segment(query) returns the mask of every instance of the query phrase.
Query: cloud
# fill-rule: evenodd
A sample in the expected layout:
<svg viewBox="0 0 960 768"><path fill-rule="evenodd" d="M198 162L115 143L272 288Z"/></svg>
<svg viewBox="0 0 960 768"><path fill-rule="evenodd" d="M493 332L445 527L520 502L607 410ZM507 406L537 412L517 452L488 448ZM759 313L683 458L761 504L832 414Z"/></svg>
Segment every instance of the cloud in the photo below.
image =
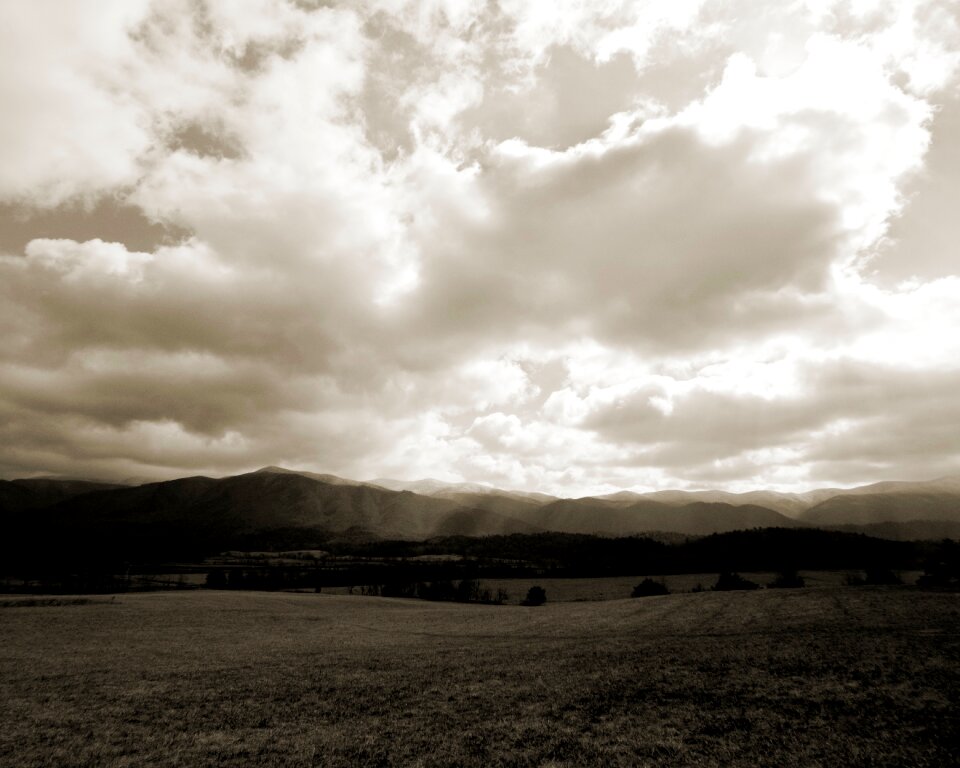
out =
<svg viewBox="0 0 960 768"><path fill-rule="evenodd" d="M4 52L4 65L0 70L0 90L5 117L0 126L0 145L4 146L0 175L0 198L54 206L76 195L97 194L135 182L139 171L138 160L151 146L150 134L138 105L110 94L110 83L133 49L128 33L144 15L147 3L118 1L102 3L95 14L79 4L48 3L4 5L0 13L0 47Z"/></svg>
<svg viewBox="0 0 960 768"><path fill-rule="evenodd" d="M0 472L6 476L47 472L117 477L229 472L282 463L357 477L392 476L459 478L566 493L709 483L797 487L956 471L960 458L948 430L955 377L958 283L946 254L925 255L936 275L898 285L913 246L945 248L907 226L912 211L942 225L949 211L921 190L930 173L944 191L956 181L952 163L924 167L944 152L957 78L956 24L934 5L811 3L764 9L736 2L555 4L370 2L336 9L267 0L254 3L117 3L94 15L71 3L48 25L49 7L7 8L0 93L10 118L0 129L0 214L13 221L0 260Z"/></svg>
<svg viewBox="0 0 960 768"><path fill-rule="evenodd" d="M518 334L553 342L580 336L651 349L711 345L739 327L781 323L764 299L775 295L783 313L805 312L801 294L822 291L842 233L834 209L814 199L804 162L750 163L750 140L712 148L687 129L673 128L638 135L612 145L586 145L566 153L550 153L520 145L499 146L478 182L486 213L475 222L462 218L439 224L454 241L423 252L413 322L424 329L443 321L447 332L511 340Z"/></svg>

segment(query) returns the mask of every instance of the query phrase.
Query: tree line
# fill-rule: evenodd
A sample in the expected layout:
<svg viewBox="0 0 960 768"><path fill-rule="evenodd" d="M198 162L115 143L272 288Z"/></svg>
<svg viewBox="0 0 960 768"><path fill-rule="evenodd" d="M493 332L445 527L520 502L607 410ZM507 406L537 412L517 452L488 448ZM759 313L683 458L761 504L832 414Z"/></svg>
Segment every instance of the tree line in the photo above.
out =
<svg viewBox="0 0 960 768"><path fill-rule="evenodd" d="M379 585L382 590L410 589L409 585L458 584L465 580L550 577L589 578L651 574L762 572L795 572L801 570L860 570L868 581L871 573L924 570L923 587L949 586L957 582L960 569L960 545L950 540L907 542L879 539L862 534L812 529L767 528L718 534L668 544L645 536L613 537L552 533L475 537L444 537L420 541L328 541L323 549L327 554L296 565L253 566L241 557L230 566L210 568L200 557L187 566L180 560L177 569L210 574L210 586L233 589L313 589L336 586ZM144 566L114 551L106 558L79 547L69 557L0 562L9 592L11 579L18 579L22 590L58 592L92 592L123 591L126 580L121 576Z"/></svg>

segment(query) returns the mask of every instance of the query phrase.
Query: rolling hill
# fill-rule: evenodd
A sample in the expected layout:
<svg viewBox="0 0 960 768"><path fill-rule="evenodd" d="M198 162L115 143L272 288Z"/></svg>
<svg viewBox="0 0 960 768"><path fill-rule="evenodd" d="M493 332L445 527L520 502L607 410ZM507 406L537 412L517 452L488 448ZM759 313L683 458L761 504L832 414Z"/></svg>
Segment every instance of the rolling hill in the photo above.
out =
<svg viewBox="0 0 960 768"><path fill-rule="evenodd" d="M523 518L543 529L574 533L599 533L613 535L657 531L699 535L757 527L788 527L796 525L794 521L772 510L752 505L734 506L727 504L696 501L681 505L645 500L635 502L627 506L610 506L595 499L583 498L575 500L561 500L539 507Z"/></svg>
<svg viewBox="0 0 960 768"><path fill-rule="evenodd" d="M888 481L850 488L822 488L800 493L785 493L762 490L736 493L714 490L668 490L640 493L625 491L593 498L615 508L626 508L643 501L654 501L673 506L685 506L695 502L719 503L737 507L756 506L775 511L809 525L867 525L883 522L936 521L960 521L960 477L944 477L927 481Z"/></svg>
<svg viewBox="0 0 960 768"><path fill-rule="evenodd" d="M624 491L596 498L615 506L628 506L639 501L654 501L674 506L680 506L696 502L721 503L737 507L744 506L759 506L775 511L792 518L801 518L806 510L818 503L839 494L855 492L859 489L845 489L825 488L802 493L787 493L764 490L751 491L736 493L717 490L667 490L639 493Z"/></svg>
<svg viewBox="0 0 960 768"><path fill-rule="evenodd" d="M224 478L195 477L131 486L44 479L0 481L0 517L7 556L47 549L59 552L84 549L117 553L152 553L162 557L248 548L309 548L338 537L419 540L440 536L478 536L519 533L551 532L616 536L650 533L696 536L753 528L821 527L888 533L890 538L946 535L960 527L960 481L948 478L922 483L885 483L850 489L825 489L804 494L697 492L678 491L564 499L473 485L425 481L420 494L400 487L390 490L374 482L364 483L329 475L266 467L255 472ZM744 503L751 498L767 504Z"/></svg>
<svg viewBox="0 0 960 768"><path fill-rule="evenodd" d="M366 483L374 486L398 491L405 490L419 494L442 498L455 498L467 495L475 497L486 496L494 496L525 500L537 503L545 503L557 500L557 497L541 493L500 489L487 485L475 483L457 483L438 480L430 478L413 481L408 481L379 478Z"/></svg>
<svg viewBox="0 0 960 768"><path fill-rule="evenodd" d="M77 480L63 480L48 478L33 478L8 481L0 479L0 512L9 515L42 508L93 491L118 489L124 487L114 484Z"/></svg>
<svg viewBox="0 0 960 768"><path fill-rule="evenodd" d="M8 541L33 542L60 550L71 547L122 552L189 554L252 546L308 546L320 543L332 535L345 532L380 538L419 539L440 535L531 532L534 527L491 510L465 508L450 500L422 496L406 491L395 492L367 485L328 482L297 473L268 469L227 478L193 477L132 487L94 490L34 510L18 525L8 527Z"/></svg>
<svg viewBox="0 0 960 768"><path fill-rule="evenodd" d="M791 494L768 491L756 491L736 493L714 490L689 491L681 490L665 490L640 494L628 491L624 491L596 498L615 506L629 506L642 501L652 501L673 506L681 506L693 503L709 503L722 504L738 507L748 506L763 507L789 517L797 517L812 504L801 494Z"/></svg>
<svg viewBox="0 0 960 768"><path fill-rule="evenodd" d="M896 492L890 493L852 494L835 496L810 508L803 513L801 520L809 524L821 526L852 525L868 525L878 523L903 523L911 521L947 521L960 522L960 495L940 492Z"/></svg>

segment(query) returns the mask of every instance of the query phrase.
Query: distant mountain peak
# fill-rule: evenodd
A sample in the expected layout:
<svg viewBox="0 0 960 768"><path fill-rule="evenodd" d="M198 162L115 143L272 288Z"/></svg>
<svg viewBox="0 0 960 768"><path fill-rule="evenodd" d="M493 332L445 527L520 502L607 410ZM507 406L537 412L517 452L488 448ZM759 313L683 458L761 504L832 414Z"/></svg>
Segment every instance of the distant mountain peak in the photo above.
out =
<svg viewBox="0 0 960 768"><path fill-rule="evenodd" d="M144 530L164 541L204 542L216 552L256 538L262 543L315 544L318 536L359 530L373 537L422 539L438 535L489 535L542 531L628 536L656 530L681 535L700 535L737 529L881 525L902 537L912 530L924 535L949 534L960 522L960 485L954 479L877 484L853 489L828 489L800 494L778 494L769 490L735 494L718 491L663 491L646 494L624 492L601 498L561 499L469 483L385 481L367 483L270 465L253 472L225 478L191 477L127 487L45 479L0 482L0 515L8 527L6 539L16 540L11 531L33 529L39 540L57 530L65 542L82 533L91 542L128 539L131 545L141 546Z"/></svg>
<svg viewBox="0 0 960 768"><path fill-rule="evenodd" d="M424 495L429 495L444 491L453 491L475 493L486 493L497 492L497 489L489 485L475 483L439 480L434 478L425 478L411 481L386 478L378 478L368 482L369 484L395 491L409 491Z"/></svg>
<svg viewBox="0 0 960 768"><path fill-rule="evenodd" d="M295 475L333 485L363 486L368 484L361 482L343 478L335 475L318 473L302 470L296 470L272 465L256 470L250 474L268 474Z"/></svg>

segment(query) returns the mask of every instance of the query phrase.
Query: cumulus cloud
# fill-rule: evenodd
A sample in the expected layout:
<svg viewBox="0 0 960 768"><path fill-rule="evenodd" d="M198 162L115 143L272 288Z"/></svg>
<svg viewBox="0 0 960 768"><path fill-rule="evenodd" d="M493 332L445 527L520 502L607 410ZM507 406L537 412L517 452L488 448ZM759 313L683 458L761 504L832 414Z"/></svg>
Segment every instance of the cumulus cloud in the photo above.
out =
<svg viewBox="0 0 960 768"><path fill-rule="evenodd" d="M353 476L434 476L574 494L628 487L807 485L941 474L960 470L960 447L949 433L957 374L960 283L945 240L921 234L954 218L944 201L958 181L950 141L960 63L956 17L938 3L807 2L761 9L735 0L592 4L375 2L315 7L286 1L144 3L44 3L3 7L0 95L6 116L0 134L0 307L0 473L140 477L233 472L277 463Z"/></svg>
<svg viewBox="0 0 960 768"><path fill-rule="evenodd" d="M138 175L138 160L150 147L150 134L137 103L111 95L110 82L134 46L129 33L146 11L146 3L106 2L94 14L80 5L48 2L28 5L6 4L0 11L0 47L4 52L4 65L0 71L0 91L5 117L0 126L0 143L4 146L0 182L0 197L27 200L40 205L56 205L76 195L97 194L133 183Z"/></svg>

